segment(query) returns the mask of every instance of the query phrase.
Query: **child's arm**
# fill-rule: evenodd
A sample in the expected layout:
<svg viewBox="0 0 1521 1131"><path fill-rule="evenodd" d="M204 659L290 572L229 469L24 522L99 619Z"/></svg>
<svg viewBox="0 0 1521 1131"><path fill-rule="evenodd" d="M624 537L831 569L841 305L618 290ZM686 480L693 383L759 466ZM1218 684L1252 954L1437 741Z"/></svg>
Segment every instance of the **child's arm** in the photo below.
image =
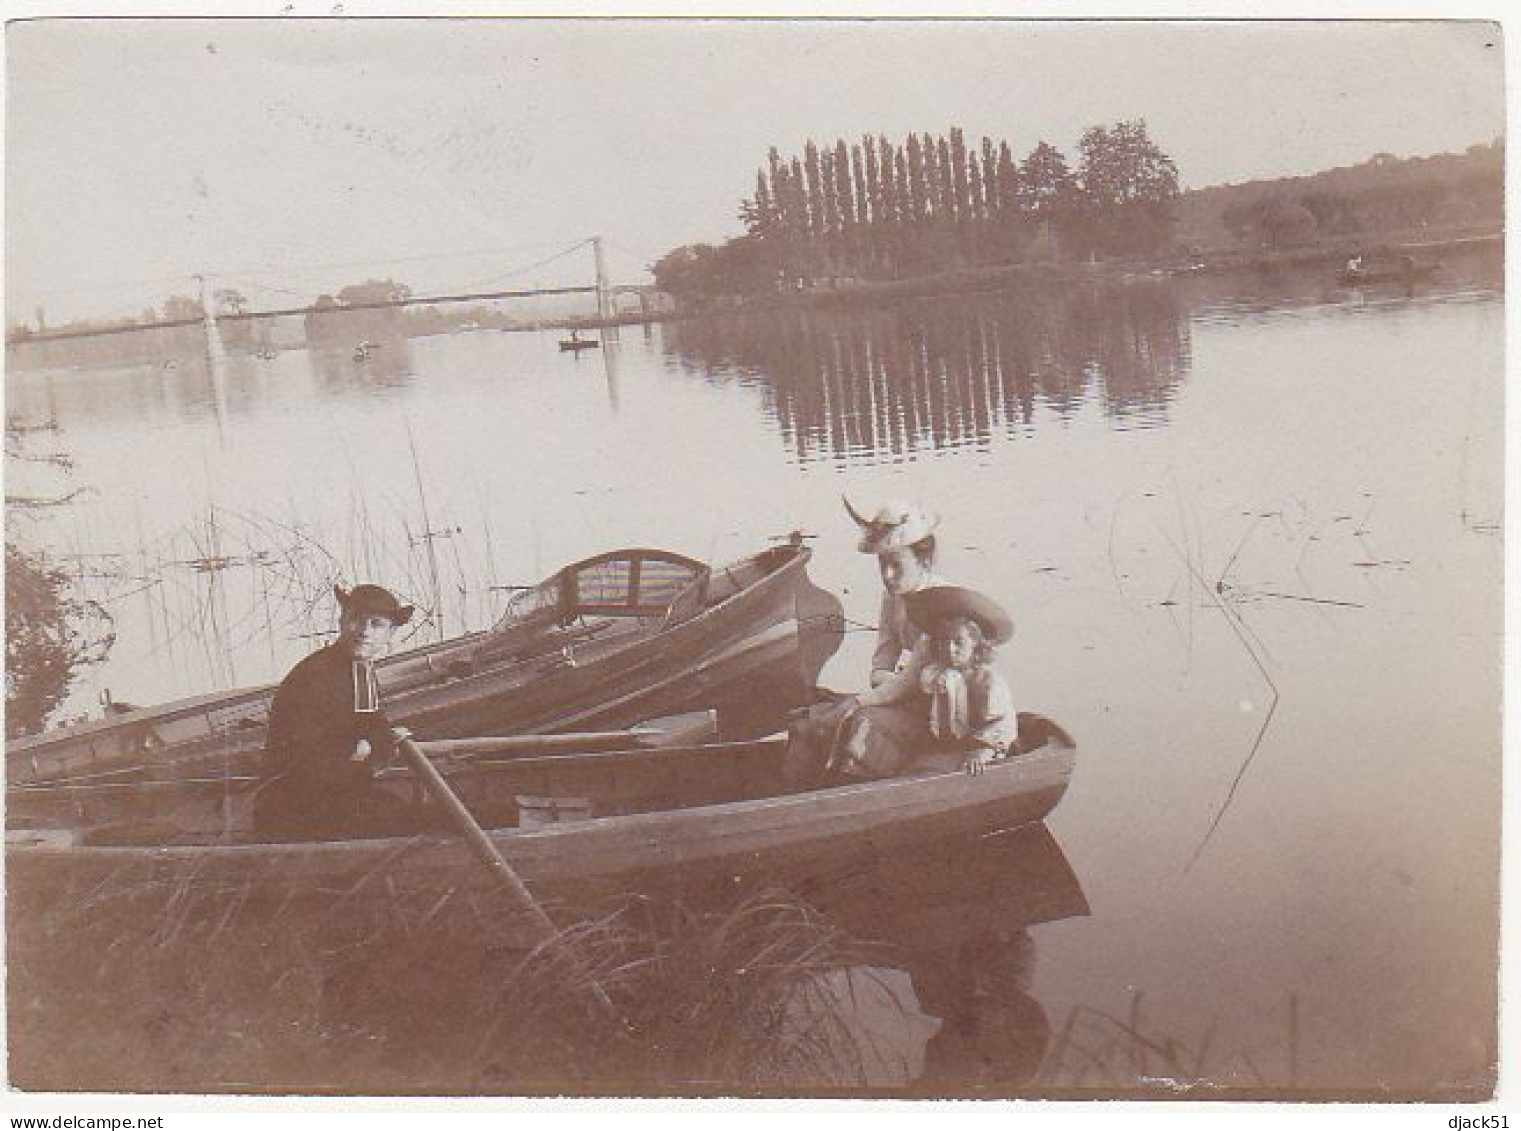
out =
<svg viewBox="0 0 1521 1131"><path fill-rule="evenodd" d="M964 767L968 773L979 774L984 766L1006 756L1017 740L1018 727L1016 710L1008 683L998 672L990 668L985 670L987 689L985 718L969 737L977 746L968 754Z"/></svg>

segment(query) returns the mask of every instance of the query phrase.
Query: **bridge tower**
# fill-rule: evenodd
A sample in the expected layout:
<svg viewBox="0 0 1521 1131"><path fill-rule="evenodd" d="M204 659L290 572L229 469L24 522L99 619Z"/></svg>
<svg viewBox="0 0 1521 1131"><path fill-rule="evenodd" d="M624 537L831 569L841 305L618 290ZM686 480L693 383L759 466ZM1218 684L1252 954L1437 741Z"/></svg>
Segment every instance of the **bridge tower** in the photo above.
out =
<svg viewBox="0 0 1521 1131"><path fill-rule="evenodd" d="M606 322L610 320L615 312L610 285L607 274L603 242L601 235L592 237L595 263L597 308L599 321Z"/></svg>

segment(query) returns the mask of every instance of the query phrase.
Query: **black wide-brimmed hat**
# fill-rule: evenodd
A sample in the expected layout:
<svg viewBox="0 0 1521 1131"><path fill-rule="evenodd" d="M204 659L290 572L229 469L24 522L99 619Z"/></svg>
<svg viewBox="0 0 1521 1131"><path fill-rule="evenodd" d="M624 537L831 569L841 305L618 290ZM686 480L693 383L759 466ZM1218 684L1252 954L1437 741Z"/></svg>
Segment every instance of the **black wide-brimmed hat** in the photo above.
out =
<svg viewBox="0 0 1521 1131"><path fill-rule="evenodd" d="M334 593L343 612L352 611L374 613L387 617L399 626L407 623L413 615L414 606L404 605L388 589L372 584L361 584L347 591L340 586L334 585Z"/></svg>
<svg viewBox="0 0 1521 1131"><path fill-rule="evenodd" d="M994 599L978 591L958 586L934 586L905 594L903 598L909 618L916 627L927 633L939 622L950 617L967 617L978 624L985 638L993 644L1003 644L1012 637L1014 630L1012 618Z"/></svg>

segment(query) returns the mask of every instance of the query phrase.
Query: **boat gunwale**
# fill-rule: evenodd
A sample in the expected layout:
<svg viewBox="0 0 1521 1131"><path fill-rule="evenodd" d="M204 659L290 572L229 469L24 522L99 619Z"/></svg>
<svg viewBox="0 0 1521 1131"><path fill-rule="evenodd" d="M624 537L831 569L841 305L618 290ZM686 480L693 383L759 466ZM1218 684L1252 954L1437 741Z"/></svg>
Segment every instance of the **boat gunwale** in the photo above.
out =
<svg viewBox="0 0 1521 1131"><path fill-rule="evenodd" d="M1002 787L989 801L1017 789L1020 779L1051 772L1062 774L1062 790L1075 767L1076 747L1055 736L1040 747L986 767L982 775L969 775L960 769L932 770L799 792L630 814L616 814L530 828L496 827L484 830L493 843L510 853L515 845L547 846L565 838L585 838L592 833L600 841L673 822L699 824L732 816L745 816L817 807L829 801L847 807L852 800L874 796L885 809L923 793L929 798L955 787L965 790L979 778ZM307 841L216 843L176 845L70 845L14 843L7 837L7 856L131 861L145 858L166 863L257 857L275 860L300 858L339 860L387 855L407 846L416 851L459 846L458 837L430 832L403 836ZM773 737L733 746L784 745L784 739Z"/></svg>

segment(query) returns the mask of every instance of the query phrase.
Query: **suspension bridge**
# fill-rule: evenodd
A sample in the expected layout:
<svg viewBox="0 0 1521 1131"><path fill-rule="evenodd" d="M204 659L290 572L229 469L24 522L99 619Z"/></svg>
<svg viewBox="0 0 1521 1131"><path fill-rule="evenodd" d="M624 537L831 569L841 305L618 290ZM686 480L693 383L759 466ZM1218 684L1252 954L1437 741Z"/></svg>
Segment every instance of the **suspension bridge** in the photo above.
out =
<svg viewBox="0 0 1521 1131"><path fill-rule="evenodd" d="M202 325L208 322L228 323L297 316L491 301L584 295L596 297L596 324L607 324L618 318L618 298L629 295L638 301L641 318L650 316L656 288L647 284L614 283L608 274L603 236L592 236L580 241L542 263L546 263L589 245L593 252L595 282L584 285L460 291L423 295L407 295L326 305L312 302L253 310L213 310L205 299L210 276L194 275L201 288L201 309L193 315L128 323L66 328L50 332L41 328L7 335L6 346L106 336Z"/></svg>

